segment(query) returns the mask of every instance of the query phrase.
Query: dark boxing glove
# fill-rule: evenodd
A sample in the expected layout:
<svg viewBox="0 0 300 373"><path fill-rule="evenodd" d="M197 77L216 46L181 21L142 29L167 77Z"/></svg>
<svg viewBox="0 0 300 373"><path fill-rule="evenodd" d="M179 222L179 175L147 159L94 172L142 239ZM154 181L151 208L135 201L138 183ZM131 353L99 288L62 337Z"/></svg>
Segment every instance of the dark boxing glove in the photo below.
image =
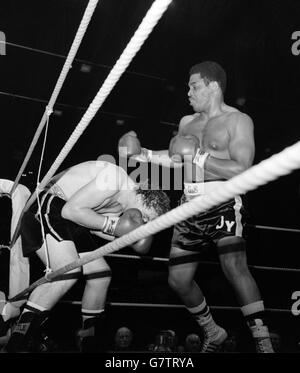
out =
<svg viewBox="0 0 300 373"><path fill-rule="evenodd" d="M137 208L132 208L127 210L119 217L106 217L106 220L102 229L103 232L107 234L112 235L116 237L120 237L130 232L135 229L144 224L141 212ZM140 240L131 245L134 250L140 253L146 253L150 249L152 241L152 236Z"/></svg>
<svg viewBox="0 0 300 373"><path fill-rule="evenodd" d="M192 135L176 135L171 141L169 147L169 156L174 162L191 161L203 169L205 161L210 154L204 151L201 151L200 146L199 140L196 136Z"/></svg>
<svg viewBox="0 0 300 373"><path fill-rule="evenodd" d="M142 214L139 209L133 208L132 208L125 211L124 212L120 217L120 218L116 227L115 234L116 237L120 237L126 234L142 225L143 225L143 221Z"/></svg>
<svg viewBox="0 0 300 373"><path fill-rule="evenodd" d="M171 139L169 147L169 157L175 162L181 162L183 161L185 156L190 156L191 158L189 159L193 160L196 154L198 148L200 147L199 140L196 136L192 135L177 135Z"/></svg>

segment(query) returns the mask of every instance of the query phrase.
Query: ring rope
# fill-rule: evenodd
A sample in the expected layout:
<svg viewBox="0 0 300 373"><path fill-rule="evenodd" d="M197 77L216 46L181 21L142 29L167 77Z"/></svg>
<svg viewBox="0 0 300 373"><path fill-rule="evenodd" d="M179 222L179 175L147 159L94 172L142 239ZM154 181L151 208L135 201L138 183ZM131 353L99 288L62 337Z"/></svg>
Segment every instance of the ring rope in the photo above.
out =
<svg viewBox="0 0 300 373"><path fill-rule="evenodd" d="M133 255L125 254L120 254L113 253L105 255L106 257L130 259L138 260L153 261L169 262L169 258L158 257L146 256Z"/></svg>
<svg viewBox="0 0 300 373"><path fill-rule="evenodd" d="M178 308L186 309L186 306L181 304L172 304L150 303L138 303L118 302L106 302L106 305L120 307L118 306L125 307L141 307L150 308L148 307L157 308L173 308L180 309ZM230 306L211 306L210 304L209 308L216 310L236 311L240 312L241 308L240 307ZM268 312L273 312L290 313L291 311L290 309L268 308L264 309ZM59 302L61 303L73 305L81 305L82 301L76 301L63 300Z"/></svg>
<svg viewBox="0 0 300 373"><path fill-rule="evenodd" d="M45 272L48 273L51 271L50 262L50 257L49 252L48 243L46 239L45 230L42 215L42 210L40 198L39 193L39 186L40 174L44 157L44 155L46 144L49 122L50 113L49 113L47 118L44 137L43 145L39 164L37 176L37 185L36 192L37 196L38 212L40 223L41 232L45 249L44 248L46 260L46 267Z"/></svg>
<svg viewBox="0 0 300 373"><path fill-rule="evenodd" d="M138 260L151 261L169 262L169 258L158 257L144 256L121 254L112 253L110 254L105 255L106 257L119 258ZM292 268L282 267L264 266L252 265L248 265L249 268L268 271L268 270L272 271L293 272L298 273L300 272L300 268ZM199 264L219 266L220 264L221 263L209 261L199 261Z"/></svg>
<svg viewBox="0 0 300 373"><path fill-rule="evenodd" d="M51 281L56 277L81 266L89 262L127 246L141 239L154 234L194 215L226 201L236 196L247 192L278 178L280 176L288 174L292 171L300 167L300 141L254 166L242 173L233 177L214 190L215 191L204 196L196 197L190 201L183 204L123 236L97 249L83 257L76 260L48 274L34 283L17 295L13 297L10 301L15 301L33 289L38 285Z"/></svg>
<svg viewBox="0 0 300 373"><path fill-rule="evenodd" d="M23 49L29 51L38 53L51 56L56 57L63 59L66 59L66 57L67 56L56 53L48 51L30 47L23 45L6 41L5 43L7 46L11 46L17 48ZM81 64L89 65L93 66L107 69L111 69L111 66L99 63L96 63L92 61L76 58L75 57L74 61ZM126 73L129 74L146 78L164 81L167 79L161 77L138 72L127 70ZM174 126L176 125L177 126L175 123Z"/></svg>
<svg viewBox="0 0 300 373"><path fill-rule="evenodd" d="M61 164L93 118L130 63L142 46L145 41L168 7L172 0L155 0L133 36L109 74L95 97L63 148L45 176L41 182L40 189L44 188ZM35 199L35 195L33 194L28 201L25 207L25 209L31 205Z"/></svg>
<svg viewBox="0 0 300 373"><path fill-rule="evenodd" d="M271 226L257 225L248 225L248 227L259 229L266 230L270 230L286 232L293 233L300 233L300 229L291 228L275 227Z"/></svg>
<svg viewBox="0 0 300 373"><path fill-rule="evenodd" d="M73 61L80 45L95 9L99 0L90 0L87 6L81 22L64 65L50 99L48 104L42 117L33 139L26 155L17 176L11 189L10 194L12 195L16 188L24 170L29 160L40 135L49 115L52 113L54 105L58 96L69 71L72 66Z"/></svg>

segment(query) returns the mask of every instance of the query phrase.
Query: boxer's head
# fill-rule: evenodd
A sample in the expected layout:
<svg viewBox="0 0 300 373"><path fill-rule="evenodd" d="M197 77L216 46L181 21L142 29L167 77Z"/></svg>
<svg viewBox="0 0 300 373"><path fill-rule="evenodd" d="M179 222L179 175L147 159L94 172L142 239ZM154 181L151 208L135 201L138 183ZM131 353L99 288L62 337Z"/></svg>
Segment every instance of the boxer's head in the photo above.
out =
<svg viewBox="0 0 300 373"><path fill-rule="evenodd" d="M141 210L145 221L149 221L154 219L159 216L164 214L170 210L170 200L166 193L162 190L150 189L146 189L139 187L136 190L136 195L141 201L143 206Z"/></svg>
<svg viewBox="0 0 300 373"><path fill-rule="evenodd" d="M206 61L195 65L191 67L190 71L189 86L188 96L191 104L196 112L200 112L203 111L209 107L212 98L217 94L224 95L226 88L226 80L227 82L226 74L224 70L218 63L211 61Z"/></svg>

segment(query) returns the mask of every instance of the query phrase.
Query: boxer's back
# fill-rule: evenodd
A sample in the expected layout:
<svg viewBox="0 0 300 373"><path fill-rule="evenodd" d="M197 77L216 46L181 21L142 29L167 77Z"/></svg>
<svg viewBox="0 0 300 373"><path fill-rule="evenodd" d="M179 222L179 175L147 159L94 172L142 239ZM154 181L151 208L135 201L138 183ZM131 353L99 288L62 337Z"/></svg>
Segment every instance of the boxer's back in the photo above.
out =
<svg viewBox="0 0 300 373"><path fill-rule="evenodd" d="M114 164L103 161L87 161L73 166L66 170L54 176L51 181L52 185L49 191L55 194L61 194L61 197L66 200L69 200L71 196L84 186L94 179L99 173L105 169L108 172L120 172L125 174L125 171Z"/></svg>

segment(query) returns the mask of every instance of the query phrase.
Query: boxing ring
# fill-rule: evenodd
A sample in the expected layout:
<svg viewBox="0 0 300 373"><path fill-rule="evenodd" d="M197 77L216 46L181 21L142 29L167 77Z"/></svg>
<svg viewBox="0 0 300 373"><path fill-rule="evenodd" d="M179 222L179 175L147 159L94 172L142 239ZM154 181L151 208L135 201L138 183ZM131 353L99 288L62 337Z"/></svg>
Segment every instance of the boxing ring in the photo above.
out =
<svg viewBox="0 0 300 373"><path fill-rule="evenodd" d="M9 293L9 302L22 302L34 288L44 283L52 281L59 276L81 266L102 256L114 258L168 263L168 259L160 257L143 257L136 255L130 255L116 254L117 251L137 241L150 235L154 235L161 231L170 227L179 222L239 195L246 193L292 172L300 167L300 141L227 181L213 193L195 198L125 235L110 242L81 258L55 271L48 268L44 277L29 285L28 273L20 272L18 276L14 271L14 278L10 276L10 281L17 283ZM39 191L43 189L55 173L95 115L151 32L170 4L172 0L155 0L142 22L100 89L63 148L46 174L41 181L37 180L37 187L34 193L23 204L23 212L28 209L37 197ZM62 71L52 95L19 172L9 192L11 197L16 190L21 176L26 166L44 126L48 126L53 107L89 23L98 1L90 0ZM110 305L114 307L144 307L185 308L181 304L164 304L111 302ZM248 266L256 270L300 273L300 269L262 266L250 266ZM253 229L268 230L275 230L292 234L299 234L300 230L296 229L255 225ZM19 224L14 223L14 228L12 232L10 249L15 248L18 241L18 232ZM212 309L234 311L241 308L212 305ZM287 309L274 309L268 311L282 313L291 312ZM202 262L207 265L219 265L218 263ZM70 304L79 305L79 301L69 301ZM18 212L19 222L22 212Z"/></svg>

